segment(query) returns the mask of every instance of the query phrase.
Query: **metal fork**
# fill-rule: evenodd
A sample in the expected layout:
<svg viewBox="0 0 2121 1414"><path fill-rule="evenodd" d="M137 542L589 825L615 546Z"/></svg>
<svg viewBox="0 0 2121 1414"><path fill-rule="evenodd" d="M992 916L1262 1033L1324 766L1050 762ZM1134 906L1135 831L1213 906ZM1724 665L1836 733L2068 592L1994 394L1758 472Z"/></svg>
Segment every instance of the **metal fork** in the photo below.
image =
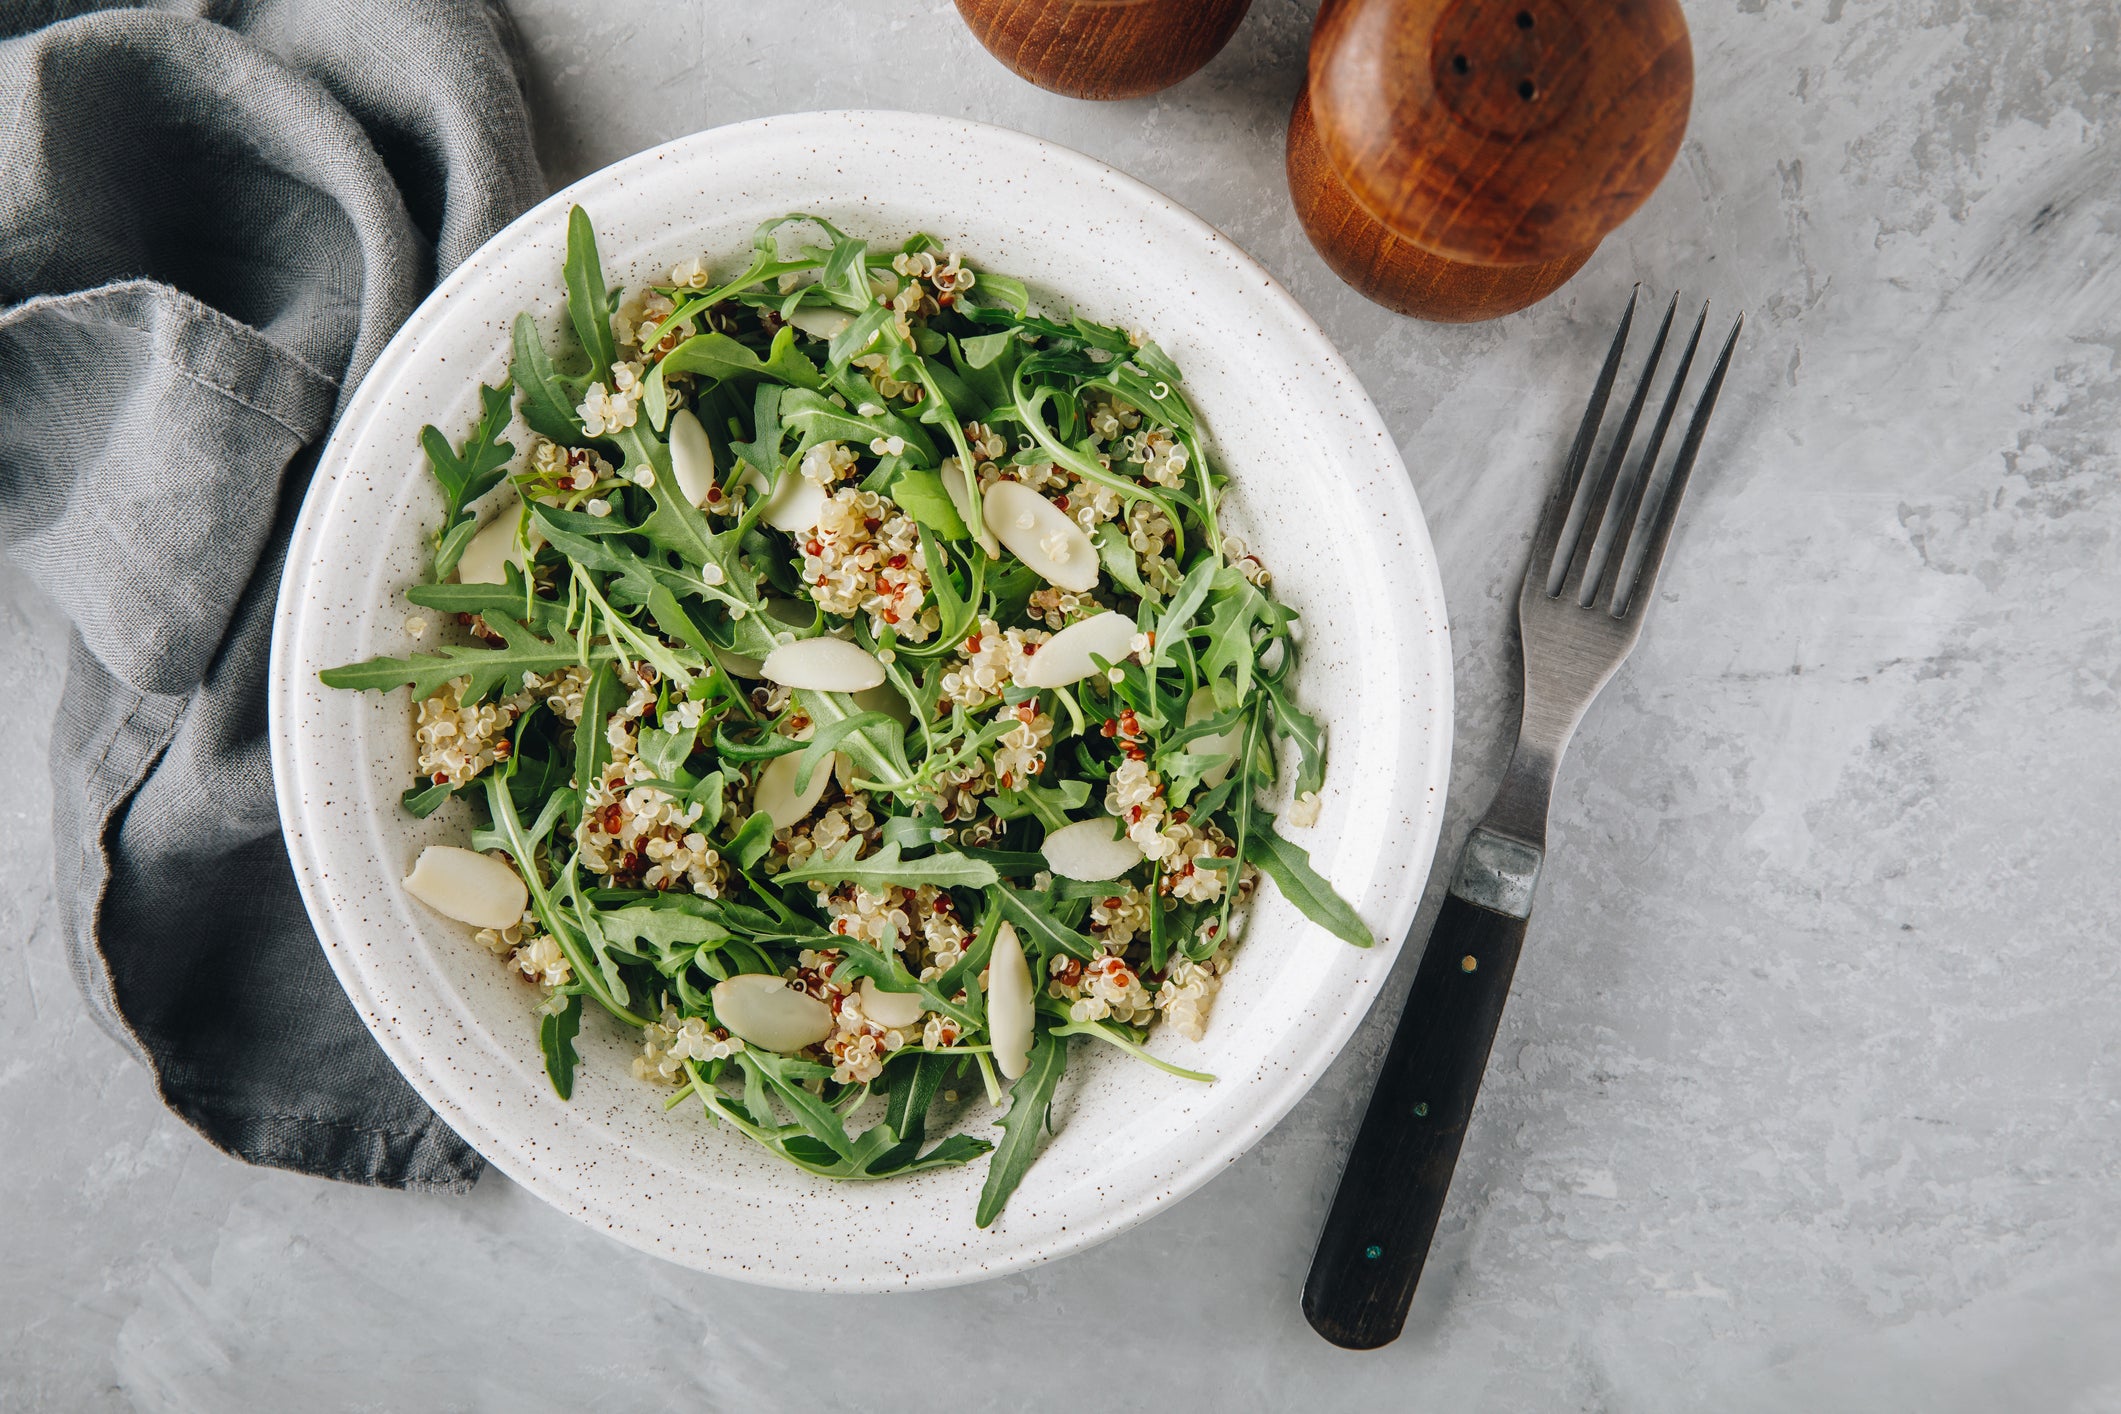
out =
<svg viewBox="0 0 2121 1414"><path fill-rule="evenodd" d="M1677 312L1675 294L1605 455L1591 472L1592 455L1637 308L1631 297L1542 520L1518 601L1525 683L1519 738L1496 799L1464 848L1328 1214L1303 1294L1304 1315L1326 1339L1342 1347L1368 1350L1395 1340L1403 1327L1445 1199L1522 945L1546 842L1548 807L1561 755L1587 709L1638 641L1673 524L1744 320L1735 321L1694 407L1678 453L1660 479L1657 461L1707 321L1704 304L1639 456L1626 459Z"/></svg>

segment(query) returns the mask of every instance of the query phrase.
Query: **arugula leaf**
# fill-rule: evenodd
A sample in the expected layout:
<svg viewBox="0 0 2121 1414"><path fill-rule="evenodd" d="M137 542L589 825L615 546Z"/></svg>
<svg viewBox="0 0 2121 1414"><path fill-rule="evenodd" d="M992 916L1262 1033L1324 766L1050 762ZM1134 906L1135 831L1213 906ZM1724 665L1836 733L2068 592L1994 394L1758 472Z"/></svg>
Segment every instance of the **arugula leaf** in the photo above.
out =
<svg viewBox="0 0 2121 1414"><path fill-rule="evenodd" d="M437 533L433 564L453 569L460 561L462 555L480 528L474 517L467 513ZM439 573L448 573L447 568Z"/></svg>
<svg viewBox="0 0 2121 1414"><path fill-rule="evenodd" d="M866 726L837 738L838 748L852 759L857 777L893 785L908 781L914 772L906 759L903 730L897 723L886 717L882 726ZM842 720L865 715L846 694L798 688L794 697L816 725L818 735Z"/></svg>
<svg viewBox="0 0 2121 1414"><path fill-rule="evenodd" d="M637 735L636 755L660 778L675 779L683 772L685 762L693 751L697 728L643 728Z"/></svg>
<svg viewBox="0 0 2121 1414"><path fill-rule="evenodd" d="M1000 876L1007 878L1028 878L1050 870L1050 864L1042 853L1031 851L1008 851L966 846L959 851L966 856L992 865ZM1107 882L1085 886L1095 891L1095 895L1101 897L1110 893L1111 885ZM1056 880L1056 889L1061 884L1070 881Z"/></svg>
<svg viewBox="0 0 2121 1414"><path fill-rule="evenodd" d="M955 1020L968 1032L983 1024L981 1015L951 1000L941 989L940 981L924 982L911 977L895 954L853 935L834 935L829 945L843 953L834 975L844 986L866 977L873 979L886 991L915 993L920 996L925 1010L938 1012Z"/></svg>
<svg viewBox="0 0 2121 1414"><path fill-rule="evenodd" d="M587 387L577 388L557 372L534 322L528 311L518 314L512 330L511 376L521 393L520 405L525 421L533 431L563 446L579 446L587 440L586 432L574 409Z"/></svg>
<svg viewBox="0 0 2121 1414"><path fill-rule="evenodd" d="M666 962L672 961L677 949L684 949L687 955L700 944L717 943L731 936L729 930L716 922L688 910L643 903L597 913L597 920L609 945L639 954L641 943L653 949Z"/></svg>
<svg viewBox="0 0 2121 1414"><path fill-rule="evenodd" d="M1263 676L1261 680L1271 705L1276 729L1280 736L1294 745L1298 754L1298 770L1292 789L1298 794L1317 791L1323 786L1325 762L1323 729L1315 717L1299 709L1290 701L1283 682Z"/></svg>
<svg viewBox="0 0 2121 1414"><path fill-rule="evenodd" d="M989 806L996 819L1007 820L1036 816L1050 829L1058 829L1070 823L1069 816L1088 802L1090 791L1089 781L1068 778L1055 786L1027 785L1017 789L997 792Z"/></svg>
<svg viewBox="0 0 2121 1414"><path fill-rule="evenodd" d="M794 329L784 326L774 337L763 360L747 346L720 332L711 332L688 339L671 351L657 366L668 371L700 373L718 382L744 376L770 377L793 386L812 389L821 388L823 381L815 364L795 347Z"/></svg>
<svg viewBox="0 0 2121 1414"><path fill-rule="evenodd" d="M434 536L435 549L431 578L439 582L453 570L477 526L469 505L499 484L515 448L501 439L509 423L510 381L505 377L499 385L480 385L481 415L473 433L459 449L453 450L442 433L432 425L422 427L419 438L433 474L442 487L446 503L444 516Z"/></svg>
<svg viewBox="0 0 2121 1414"><path fill-rule="evenodd" d="M819 278L819 285L840 307L856 312L867 308L875 302L869 286L866 257L866 242L835 233L835 240Z"/></svg>
<svg viewBox="0 0 2121 1414"><path fill-rule="evenodd" d="M976 1225L983 1230L994 1222L1028 1170L1035 1155L1038 1136L1049 1120L1052 1101L1066 1058L1065 1042L1047 1033L1035 1040L1025 1072L1012 1085L1010 1109L1001 1122L1004 1135L992 1158L976 1211Z"/></svg>
<svg viewBox="0 0 2121 1414"><path fill-rule="evenodd" d="M969 591L960 593L952 571L953 561L947 543L931 536L927 524L917 528L930 581L929 593L938 611L939 625L927 641L919 645L895 644L897 657L911 659L939 659L952 652L977 626L984 591L985 555L967 552ZM939 695L940 676L933 679L932 691L913 685L894 672L893 683L914 708L916 719L925 722L931 718Z"/></svg>
<svg viewBox="0 0 2121 1414"><path fill-rule="evenodd" d="M932 1168L961 1165L990 1152L993 1146L989 1141L962 1134L948 1136L916 1161L889 1172L893 1174L917 1172ZM874 1177L888 1176L883 1173L871 1173Z"/></svg>
<svg viewBox="0 0 2121 1414"><path fill-rule="evenodd" d="M853 358L873 349L884 326L892 321L893 311L887 306L875 305L861 313L828 341L828 359L835 369L845 369Z"/></svg>
<svg viewBox="0 0 2121 1414"><path fill-rule="evenodd" d="M982 335L960 341L953 338L951 346L957 377L971 395L973 404L982 410L982 417L1009 417L1013 412L1012 376L1022 357L1025 347L1015 329L1006 329L994 334Z"/></svg>
<svg viewBox="0 0 2121 1414"><path fill-rule="evenodd" d="M735 456L758 472L769 482L782 461L781 445L786 435L786 427L780 415L780 404L785 388L777 383L761 382L755 390L753 402L753 438L750 442L732 441L729 448Z"/></svg>
<svg viewBox="0 0 2121 1414"><path fill-rule="evenodd" d="M975 295L984 299L992 299L996 305L1017 316L1025 316L1029 308L1029 293L1023 282L1015 278L982 269L977 272L978 278L974 290Z"/></svg>
<svg viewBox="0 0 2121 1414"><path fill-rule="evenodd" d="M1152 344L1134 351L1131 359L1111 365L1097 384L1109 389L1125 401L1154 418L1167 423L1184 437L1196 429L1195 416L1181 393L1176 392L1178 373ZM1160 359L1169 372L1149 372L1147 366Z"/></svg>
<svg viewBox="0 0 2121 1414"><path fill-rule="evenodd" d="M796 918L789 922L726 897L710 899L692 893L639 890L592 889L585 892L591 902L601 907L614 904L623 909L640 903L664 912L689 914L720 926L735 941L801 948L813 947L832 936L824 928L806 919Z"/></svg>
<svg viewBox="0 0 2121 1414"><path fill-rule="evenodd" d="M989 888L997 885L999 877L993 865L953 851L940 851L921 859L903 860L896 844L889 844L867 858L856 858L857 843L851 841L830 855L816 855L801 867L785 871L778 877L785 882L855 883L878 893L891 884L911 888L926 884L941 887Z"/></svg>
<svg viewBox="0 0 2121 1414"><path fill-rule="evenodd" d="M1020 891L1005 885L994 889L990 895L997 903L1003 915L1014 925L1024 941L1034 947L1041 961L1059 951L1087 961L1098 956L1098 948L1089 938L1062 922L1037 893ZM1034 977L1044 975L1039 967L1033 967Z"/></svg>
<svg viewBox="0 0 2121 1414"><path fill-rule="evenodd" d="M923 815L887 815L880 822L880 831L884 842L918 850L948 841L955 833L953 827L940 823L940 816L931 812Z"/></svg>
<svg viewBox="0 0 2121 1414"><path fill-rule="evenodd" d="M726 723L717 725L714 746L718 756L725 761L745 763L769 760L805 749L806 742L770 733L753 742L740 742L729 736Z"/></svg>
<svg viewBox="0 0 2121 1414"><path fill-rule="evenodd" d="M1075 1022L1067 1019L1063 1011L1060 1017L1064 1024L1054 1026L1049 1034L1057 1038L1079 1035L1088 1036L1113 1046L1158 1069L1179 1078L1201 1083L1213 1083L1217 1077L1211 1074L1188 1069L1157 1058L1132 1039L1126 1030L1114 1024L1096 1021Z"/></svg>
<svg viewBox="0 0 2121 1414"><path fill-rule="evenodd" d="M1201 604L1206 597L1219 570L1214 560L1205 559L1185 576L1156 621L1155 640L1150 667L1152 680L1157 667L1169 661L1178 641L1185 637Z"/></svg>
<svg viewBox="0 0 2121 1414"><path fill-rule="evenodd" d="M556 887L570 901L582 941L595 961L603 986L603 991L622 1005L630 1003L629 990L616 962L610 954L611 944L603 930L599 917L582 895L578 882L579 857L570 860Z"/></svg>
<svg viewBox="0 0 2121 1414"><path fill-rule="evenodd" d="M836 405L819 392L800 388L785 389L779 401L779 415L785 424L796 431L806 444L835 440L853 443L866 450L874 439L884 436L898 436L929 465L937 460L935 444L917 424L887 410L875 416L866 418Z"/></svg>
<svg viewBox="0 0 2121 1414"><path fill-rule="evenodd" d="M579 1058L573 1042L579 1031L582 1009L580 993L570 995L565 1007L557 1013L545 1012L540 1019L539 1040L549 1078L558 1097L563 1100L570 1099L574 1072Z"/></svg>
<svg viewBox="0 0 2121 1414"><path fill-rule="evenodd" d="M852 734L874 730L884 733L884 740L903 743L902 729L893 718L880 711L861 711L840 720L817 726L809 740L803 744L803 754L797 765L794 786L798 792L808 790L815 773L840 743Z"/></svg>
<svg viewBox="0 0 2121 1414"><path fill-rule="evenodd" d="M949 427L966 420L983 419L990 414L996 400L985 398L946 364L932 358L921 360L921 371L941 394L940 398L925 400L919 412L919 421L925 424Z"/></svg>
<svg viewBox="0 0 2121 1414"><path fill-rule="evenodd" d="M600 779L612 756L607 727L610 718L626 695L613 665L606 663L598 666L585 685L581 710L576 729L574 781L584 798Z"/></svg>
<svg viewBox="0 0 2121 1414"><path fill-rule="evenodd" d="M644 601L651 619L664 634L678 639L704 659L709 659L712 651L711 641L682 606L666 584L657 583L649 589Z"/></svg>
<svg viewBox="0 0 2121 1414"><path fill-rule="evenodd" d="M526 714L515 727L506 773L510 794L524 810L539 810L541 821L545 811L555 809L553 801L564 798L572 806L574 795L567 787L570 765L558 750L557 733L541 729L538 715Z"/></svg>
<svg viewBox="0 0 2121 1414"><path fill-rule="evenodd" d="M741 1108L708 1081L697 1062L687 1061L687 1071L692 1080L691 1092L713 1117L728 1123L778 1157L819 1177L847 1181L870 1180L916 1173L934 1168L960 1165L989 1151L991 1144L962 1134L947 1138L924 1155L917 1155L918 1146L901 1142L887 1124L875 1125L848 1144L845 1158L807 1131L803 1125L777 1125L772 1118L762 1071L744 1067L745 1100Z"/></svg>
<svg viewBox="0 0 2121 1414"><path fill-rule="evenodd" d="M1104 569L1121 587L1141 598L1153 600L1159 597L1140 578L1139 560L1126 535L1117 525L1107 522L1097 527L1094 537Z"/></svg>
<svg viewBox="0 0 2121 1414"><path fill-rule="evenodd" d="M965 364L971 369L984 369L998 360L1019 338L1012 328L964 339L960 344Z"/></svg>
<svg viewBox="0 0 2121 1414"><path fill-rule="evenodd" d="M509 854L525 884L534 913L565 954L578 984L586 987L602 1007L635 1028L646 1025L645 1019L628 1010L624 1002L610 993L601 982L595 961L584 949L584 943L543 880L537 858L539 847L561 813L572 801L572 792L556 792L548 801L534 826L526 832L510 794L504 773L495 770L484 778L485 793L493 825L490 839L473 834L474 849L501 848Z"/></svg>
<svg viewBox="0 0 2121 1414"><path fill-rule="evenodd" d="M890 1089L884 1123L902 1140L917 1143L924 1137L926 1117L950 1067L952 1058L932 1053L918 1055L912 1067L899 1070Z"/></svg>
<svg viewBox="0 0 2121 1414"><path fill-rule="evenodd" d="M1273 880L1282 894L1310 920L1351 944L1365 948L1374 945L1374 936L1352 908L1311 865L1307 851L1283 839L1270 822L1252 832L1246 840L1246 857Z"/></svg>
<svg viewBox="0 0 2121 1414"><path fill-rule="evenodd" d="M556 636L567 628L565 606L530 593L514 563L504 567L505 583L416 583L405 588L407 602L446 614L503 614L523 621L543 635Z"/></svg>
<svg viewBox="0 0 2121 1414"><path fill-rule="evenodd" d="M502 647L451 646L406 658L381 657L322 671L319 679L328 687L385 691L400 685L410 685L416 698L429 697L458 676L471 678L462 700L467 703L478 701L506 682L519 681L522 673L550 674L579 661L580 649L572 640L545 638L520 622L496 612L486 615L486 624L505 639ZM609 644L597 644L590 648L591 659L608 660L617 655Z"/></svg>
<svg viewBox="0 0 2121 1414"><path fill-rule="evenodd" d="M451 781L408 788L401 796L401 807L409 814L416 818L425 818L439 808L461 786L461 782Z"/></svg>
<svg viewBox="0 0 2121 1414"><path fill-rule="evenodd" d="M969 533L938 473L925 468L909 467L901 470L890 484L887 493L896 504L922 526L951 539L965 539Z"/></svg>
<svg viewBox="0 0 2121 1414"><path fill-rule="evenodd" d="M532 506L533 517L546 541L578 566L613 576L614 596L629 604L649 604L659 588L694 593L706 588L703 578L692 569L674 569L664 560L650 560L628 547L624 538L635 530L613 516L597 517L539 502Z"/></svg>
<svg viewBox="0 0 2121 1414"><path fill-rule="evenodd" d="M710 836L720 823L725 805L724 787L727 779L725 772L717 768L701 777L684 795L688 803L701 805L702 813L692 828Z"/></svg>
<svg viewBox="0 0 2121 1414"><path fill-rule="evenodd" d="M589 358L591 379L606 380L617 354L610 322L611 308L591 221L585 209L578 205L571 208L564 273L569 317L581 346Z"/></svg>
<svg viewBox="0 0 2121 1414"><path fill-rule="evenodd" d="M678 489L666 443L638 424L619 433L616 439L629 465L649 467L654 480L650 490L656 508L637 530L658 548L676 554L685 565L704 571L710 564L719 572L718 576L687 572L670 585L722 601L730 606L732 647L738 652L763 659L775 645L774 630L760 614L753 570L737 555L738 528L717 534L703 515ZM612 526L608 533L623 533L627 526ZM547 519L545 507L539 507L540 520Z"/></svg>
<svg viewBox="0 0 2121 1414"><path fill-rule="evenodd" d="M838 1114L803 1085L794 1073L798 1061L748 1046L735 1056L745 1071L759 1074L808 1133L842 1159L853 1158L852 1143Z"/></svg>
<svg viewBox="0 0 2121 1414"><path fill-rule="evenodd" d="M1254 649L1253 630L1257 623L1273 629L1295 620L1293 613L1269 599L1231 567L1225 567L1216 574L1210 617L1203 634L1210 644L1202 662L1202 671L1212 679L1234 669L1239 695L1249 692L1257 657Z"/></svg>
<svg viewBox="0 0 2121 1414"><path fill-rule="evenodd" d="M669 412L664 380L668 374L695 373L717 382L746 377L764 377L797 387L812 389L823 387L823 380L813 362L794 347L794 329L785 326L776 335L764 360L749 347L718 331L687 338L656 363L644 380L642 404L657 431L662 431Z"/></svg>
<svg viewBox="0 0 2121 1414"><path fill-rule="evenodd" d="M764 811L754 811L745 821L730 841L724 852L735 859L741 869L748 871L754 867L771 846L774 830L771 819Z"/></svg>

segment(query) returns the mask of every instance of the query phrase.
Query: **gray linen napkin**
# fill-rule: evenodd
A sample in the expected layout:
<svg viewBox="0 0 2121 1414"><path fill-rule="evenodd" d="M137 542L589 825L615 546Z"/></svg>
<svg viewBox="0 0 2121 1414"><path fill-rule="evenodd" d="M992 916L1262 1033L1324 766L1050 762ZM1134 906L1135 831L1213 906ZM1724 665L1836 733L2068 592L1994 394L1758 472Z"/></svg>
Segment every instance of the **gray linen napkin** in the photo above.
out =
<svg viewBox="0 0 2121 1414"><path fill-rule="evenodd" d="M503 13L476 0L208 0L156 9L0 1L0 540L70 616L76 632L53 744L57 904L77 979L99 1021L152 1070L167 1104L215 1144L250 1161L373 1185L465 1189L482 1163L414 1094L367 1034L327 966L299 899L277 825L266 738L266 668L277 576L318 445L378 351L437 278L543 193Z"/></svg>

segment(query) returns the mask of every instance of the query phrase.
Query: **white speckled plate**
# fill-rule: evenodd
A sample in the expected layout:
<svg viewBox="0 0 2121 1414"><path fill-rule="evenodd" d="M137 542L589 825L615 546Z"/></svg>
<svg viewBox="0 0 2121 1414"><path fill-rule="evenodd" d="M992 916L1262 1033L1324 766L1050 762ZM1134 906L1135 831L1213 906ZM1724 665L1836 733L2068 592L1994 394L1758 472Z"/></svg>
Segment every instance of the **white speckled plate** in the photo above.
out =
<svg viewBox="0 0 2121 1414"><path fill-rule="evenodd" d="M1012 1271L1107 1239L1203 1184L1277 1122L1325 1069L1370 1005L1410 922L1438 837L1451 739L1450 659L1444 605L1428 533L1391 439L1345 362L1268 273L1209 226L1146 186L1078 153L1000 128L908 113L838 112L765 119L683 138L587 177L514 222L448 278L384 351L325 450L294 535L279 603L270 689L274 761L288 845L313 919L347 992L388 1054L450 1125L513 1178L558 1207L640 1249L727 1276L791 1288L852 1291L934 1287ZM591 1017L571 1103L551 1094L534 1035L534 990L515 981L459 927L411 901L398 884L421 846L464 838L462 804L416 822L395 804L413 765L407 697L327 691L316 682L320 668L411 647L400 589L414 580L440 504L415 442L423 422L461 436L476 416L475 381L504 375L511 318L526 307L557 333L567 210L577 201L591 211L612 283L640 283L703 251L722 270L742 262L757 222L795 209L821 214L853 233L893 243L920 229L1098 320L1151 331L1187 374L1187 388L1239 490L1234 514L1306 625L1298 693L1330 730L1330 768L1321 823L1295 835L1384 941L1359 951L1313 927L1266 885L1202 1044L1161 1037L1156 1050L1221 1078L1201 1087L1079 1041L1054 1114L1059 1129L993 1229L972 1224L985 1164L868 1184L836 1185L793 1170L630 1077L631 1036ZM963 1121L992 1134L983 1101Z"/></svg>

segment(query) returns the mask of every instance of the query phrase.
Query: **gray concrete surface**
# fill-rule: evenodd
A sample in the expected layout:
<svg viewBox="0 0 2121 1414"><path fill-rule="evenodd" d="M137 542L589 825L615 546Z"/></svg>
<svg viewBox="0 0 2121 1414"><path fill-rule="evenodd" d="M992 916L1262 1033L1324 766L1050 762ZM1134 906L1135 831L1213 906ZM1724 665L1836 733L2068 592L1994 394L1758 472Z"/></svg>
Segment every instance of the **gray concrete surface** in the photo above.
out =
<svg viewBox="0 0 2121 1414"><path fill-rule="evenodd" d="M1692 133L1664 188L1555 300L1513 319L1457 330L1405 323L1343 289L1303 243L1281 185L1282 122L1300 77L1310 5L1260 0L1230 49L1197 78L1153 100L1092 108L1029 89L984 55L939 0L725 4L521 0L542 147L556 182L682 132L776 111L872 104L963 114L1051 136L1139 174L1228 231L1284 280L1349 355L1397 433L1437 538L1455 620L1460 734L1449 849L1497 779L1516 705L1509 602L1537 500L1603 337L1633 282L1709 295L1752 321L1648 641L1582 730L1556 802L1555 852L1453 1202L1406 1338L1378 1354L1336 1353L1310 1334L1295 1305L1312 1238L1390 1019L1378 1014L1322 1086L1249 1157L1181 1207L1095 1252L990 1285L906 1298L801 1299L698 1276L617 1247L492 1175L468 1198L404 1198L244 1168L197 1141L85 1017L50 928L43 748L64 654L56 615L18 578L0 590L0 728L13 785L0 807L0 1406L58 1410L824 1408L846 1400L1017 1409L2121 1411L2121 877L2115 870L2121 652L2116 426L2121 417L2121 12L2112 0L1691 0L1699 77Z"/></svg>

